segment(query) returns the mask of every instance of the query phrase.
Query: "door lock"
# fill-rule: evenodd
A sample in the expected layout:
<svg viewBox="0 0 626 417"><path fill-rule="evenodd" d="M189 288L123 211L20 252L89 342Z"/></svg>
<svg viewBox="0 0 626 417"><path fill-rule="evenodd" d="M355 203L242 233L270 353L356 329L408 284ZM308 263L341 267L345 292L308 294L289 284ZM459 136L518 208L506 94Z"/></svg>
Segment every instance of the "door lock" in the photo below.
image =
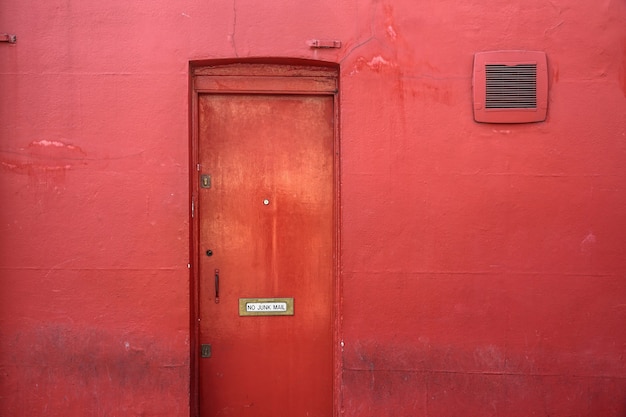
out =
<svg viewBox="0 0 626 417"><path fill-rule="evenodd" d="M201 188L211 188L211 176L207 174L202 174L200 178L200 184Z"/></svg>

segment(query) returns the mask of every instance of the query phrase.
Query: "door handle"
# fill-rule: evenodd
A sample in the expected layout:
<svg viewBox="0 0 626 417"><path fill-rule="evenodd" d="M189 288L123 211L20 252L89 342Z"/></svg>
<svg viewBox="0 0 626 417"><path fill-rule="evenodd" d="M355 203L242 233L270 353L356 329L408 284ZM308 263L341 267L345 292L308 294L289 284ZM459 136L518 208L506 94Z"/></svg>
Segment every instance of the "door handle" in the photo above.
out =
<svg viewBox="0 0 626 417"><path fill-rule="evenodd" d="M215 288L215 302L216 304L219 303L219 269L215 269L215 276L214 280Z"/></svg>

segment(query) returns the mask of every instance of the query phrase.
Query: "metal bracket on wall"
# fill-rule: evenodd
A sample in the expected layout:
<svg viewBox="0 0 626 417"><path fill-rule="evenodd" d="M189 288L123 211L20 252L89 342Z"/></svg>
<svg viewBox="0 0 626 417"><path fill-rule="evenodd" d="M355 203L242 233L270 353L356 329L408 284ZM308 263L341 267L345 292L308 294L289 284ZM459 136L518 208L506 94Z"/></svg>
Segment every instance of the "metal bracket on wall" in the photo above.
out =
<svg viewBox="0 0 626 417"><path fill-rule="evenodd" d="M2 33L0 33L0 42L16 43L16 35L12 34Z"/></svg>
<svg viewBox="0 0 626 417"><path fill-rule="evenodd" d="M311 48L320 49L328 49L341 48L342 42L339 40L322 40L315 39L307 41L307 43Z"/></svg>

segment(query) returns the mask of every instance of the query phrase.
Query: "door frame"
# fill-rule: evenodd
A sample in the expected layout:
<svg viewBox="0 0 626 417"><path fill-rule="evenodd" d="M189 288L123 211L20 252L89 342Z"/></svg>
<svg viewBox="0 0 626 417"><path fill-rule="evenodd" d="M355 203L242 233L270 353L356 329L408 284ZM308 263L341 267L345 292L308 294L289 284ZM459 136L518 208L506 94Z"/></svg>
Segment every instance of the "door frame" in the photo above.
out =
<svg viewBox="0 0 626 417"><path fill-rule="evenodd" d="M244 60L225 60L191 61L189 68L189 111L190 153L189 157L190 233L189 291L190 299L190 416L199 417L199 373L198 369L200 353L199 336L199 274L198 269L199 255L199 217L196 213L198 201L200 168L199 164L198 101L200 94L212 94L307 95L332 96L334 116L333 167L333 261L332 282L333 290L332 310L333 372L332 388L333 402L333 417L339 417L341 390L342 350L341 343L341 295L342 287L340 277L340 157L339 112L339 66L334 63L306 60L248 59Z"/></svg>

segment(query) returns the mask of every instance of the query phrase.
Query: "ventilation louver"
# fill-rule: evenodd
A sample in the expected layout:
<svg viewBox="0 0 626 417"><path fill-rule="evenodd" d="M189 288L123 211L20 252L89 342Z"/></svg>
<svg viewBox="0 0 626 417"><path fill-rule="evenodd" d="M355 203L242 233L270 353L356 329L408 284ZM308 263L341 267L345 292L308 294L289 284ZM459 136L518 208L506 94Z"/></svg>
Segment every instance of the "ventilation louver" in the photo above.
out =
<svg viewBox="0 0 626 417"><path fill-rule="evenodd" d="M474 117L477 122L498 123L522 123L542 121L546 119L547 105L547 62L545 53L532 51L495 51L476 53L474 61L474 77L473 81L474 95Z"/></svg>

